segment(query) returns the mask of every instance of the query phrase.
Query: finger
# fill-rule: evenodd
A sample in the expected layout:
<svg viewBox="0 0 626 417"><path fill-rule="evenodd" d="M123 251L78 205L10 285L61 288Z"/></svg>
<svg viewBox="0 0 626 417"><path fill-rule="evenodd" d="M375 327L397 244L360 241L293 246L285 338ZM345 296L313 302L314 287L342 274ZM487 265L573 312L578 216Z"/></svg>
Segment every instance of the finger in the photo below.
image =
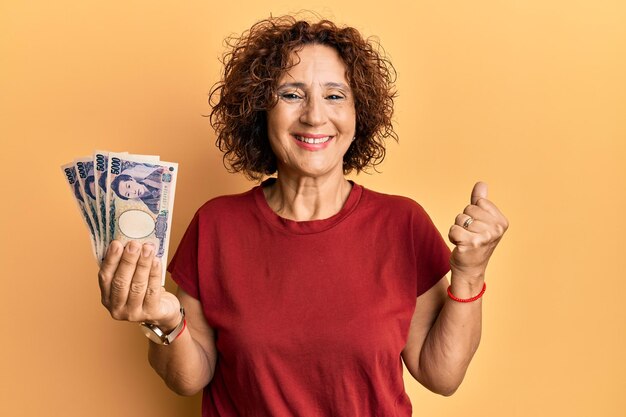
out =
<svg viewBox="0 0 626 417"><path fill-rule="evenodd" d="M123 251L123 245L118 241L114 239L109 246L100 267L98 275L99 286L101 291L101 300L103 305L108 306L110 294L110 286L116 269L120 261Z"/></svg>
<svg viewBox="0 0 626 417"><path fill-rule="evenodd" d="M488 212L476 205L470 204L464 208L463 212L457 215L455 219L455 224L473 232L477 232L478 230L482 230L482 228L477 228L475 224L473 227L471 225L481 220L488 221L492 216Z"/></svg>
<svg viewBox="0 0 626 417"><path fill-rule="evenodd" d="M484 209L477 205L467 205L462 213L471 217L475 220L489 221L493 216L492 214ZM484 201L483 199L478 201Z"/></svg>
<svg viewBox="0 0 626 417"><path fill-rule="evenodd" d="M130 314L129 319L132 321L142 321L143 317L132 317L138 315L141 311L149 279L149 275L152 265L152 261L154 257L154 245L147 243L142 246L141 251L130 285L126 305L127 309Z"/></svg>
<svg viewBox="0 0 626 417"><path fill-rule="evenodd" d="M472 191L471 198L471 204L475 205L481 199L485 199L487 198L488 188L487 184L483 182L477 182L474 186Z"/></svg>
<svg viewBox="0 0 626 417"><path fill-rule="evenodd" d="M475 220L475 218L465 213L461 213L456 216L455 220L455 224L469 230L472 224Z"/></svg>
<svg viewBox="0 0 626 417"><path fill-rule="evenodd" d="M485 232L489 230L489 226L487 223L480 220L476 217L471 216L464 213L462 213L456 216L454 224L461 227L469 232L476 234Z"/></svg>
<svg viewBox="0 0 626 417"><path fill-rule="evenodd" d="M487 199L482 199L477 202L477 206L488 212L494 216L498 218L504 218L504 215L502 213L494 203Z"/></svg>
<svg viewBox="0 0 626 417"><path fill-rule="evenodd" d="M481 247L489 243L491 236L487 225L481 222L477 221L476 227L476 231L467 230L461 226L455 224L450 228L448 236L450 241L455 245L456 245L459 250L464 251Z"/></svg>
<svg viewBox="0 0 626 417"><path fill-rule="evenodd" d="M156 314L160 306L160 300L163 289L161 279L162 281L162 266L160 258L154 256L149 275L148 282L143 304L143 307L147 314Z"/></svg>
<svg viewBox="0 0 626 417"><path fill-rule="evenodd" d="M468 242L472 233L461 226L457 224L451 225L448 235L448 237L451 243L452 243L456 246L460 246Z"/></svg>
<svg viewBox="0 0 626 417"><path fill-rule="evenodd" d="M141 245L135 241L131 241L127 243L114 276L111 282L110 301L110 311L115 319L127 319L121 313L127 301L130 284L132 280L140 253Z"/></svg>

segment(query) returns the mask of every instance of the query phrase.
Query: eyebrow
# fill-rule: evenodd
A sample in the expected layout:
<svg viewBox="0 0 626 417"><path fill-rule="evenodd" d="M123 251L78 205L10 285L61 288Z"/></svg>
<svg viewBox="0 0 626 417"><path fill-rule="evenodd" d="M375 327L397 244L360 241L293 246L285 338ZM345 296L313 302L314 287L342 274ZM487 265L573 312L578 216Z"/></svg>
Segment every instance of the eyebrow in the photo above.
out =
<svg viewBox="0 0 626 417"><path fill-rule="evenodd" d="M296 88L305 89L306 86L305 83L299 82L293 82L291 83L286 83L282 84L278 87L279 89L286 88ZM324 84L324 87L337 88L343 89L349 91L350 90L348 86L347 85L343 83L333 82L328 82Z"/></svg>

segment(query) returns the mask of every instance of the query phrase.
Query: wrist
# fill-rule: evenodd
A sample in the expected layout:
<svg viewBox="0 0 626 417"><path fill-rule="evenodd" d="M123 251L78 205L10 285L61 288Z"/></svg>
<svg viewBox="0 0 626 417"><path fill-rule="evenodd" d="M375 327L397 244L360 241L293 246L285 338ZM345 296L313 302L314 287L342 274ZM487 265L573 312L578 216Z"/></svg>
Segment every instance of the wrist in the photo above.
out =
<svg viewBox="0 0 626 417"><path fill-rule="evenodd" d="M479 293L472 297L466 298L461 298L454 295L451 290L451 286L448 287L447 291L449 298L455 301L455 302L464 303L471 303L482 298L486 290L486 284L484 283L482 288L480 292Z"/></svg>
<svg viewBox="0 0 626 417"><path fill-rule="evenodd" d="M458 275L453 272L451 278L450 291L457 297L463 299L467 299L475 296L482 291L485 284L485 278L483 273L472 275Z"/></svg>
<svg viewBox="0 0 626 417"><path fill-rule="evenodd" d="M186 327L185 314L184 310L181 306L180 311L180 318L176 326L170 329L165 328L163 324L159 325L154 323L149 323L143 322L140 326L145 336L149 338L153 342L160 345L169 345L180 336Z"/></svg>
<svg viewBox="0 0 626 417"><path fill-rule="evenodd" d="M180 323L183 319L183 316L180 310L176 310L174 313L165 318L148 322L150 324L157 326L162 329L165 334L169 333L175 329Z"/></svg>

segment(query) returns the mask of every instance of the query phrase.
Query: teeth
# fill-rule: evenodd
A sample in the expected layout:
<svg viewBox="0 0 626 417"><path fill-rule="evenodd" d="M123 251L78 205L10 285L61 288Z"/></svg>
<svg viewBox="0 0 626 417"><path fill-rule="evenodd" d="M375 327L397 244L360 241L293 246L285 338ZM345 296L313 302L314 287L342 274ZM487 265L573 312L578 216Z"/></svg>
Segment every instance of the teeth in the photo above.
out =
<svg viewBox="0 0 626 417"><path fill-rule="evenodd" d="M319 138L308 138L300 136L295 136L297 140L298 140L305 143L312 144L320 144L326 142L331 138L330 136Z"/></svg>

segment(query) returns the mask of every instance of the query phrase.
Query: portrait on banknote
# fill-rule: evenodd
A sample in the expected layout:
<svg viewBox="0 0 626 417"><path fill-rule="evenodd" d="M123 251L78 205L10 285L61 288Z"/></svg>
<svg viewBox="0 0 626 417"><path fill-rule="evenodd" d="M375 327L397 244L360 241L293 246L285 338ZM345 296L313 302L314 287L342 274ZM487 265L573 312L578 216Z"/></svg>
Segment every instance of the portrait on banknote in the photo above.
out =
<svg viewBox="0 0 626 417"><path fill-rule="evenodd" d="M133 199L142 201L153 214L158 215L161 193L163 174L167 174L166 168L149 164L139 164L128 168L120 173L111 183L111 191L115 193L120 199L125 200Z"/></svg>

